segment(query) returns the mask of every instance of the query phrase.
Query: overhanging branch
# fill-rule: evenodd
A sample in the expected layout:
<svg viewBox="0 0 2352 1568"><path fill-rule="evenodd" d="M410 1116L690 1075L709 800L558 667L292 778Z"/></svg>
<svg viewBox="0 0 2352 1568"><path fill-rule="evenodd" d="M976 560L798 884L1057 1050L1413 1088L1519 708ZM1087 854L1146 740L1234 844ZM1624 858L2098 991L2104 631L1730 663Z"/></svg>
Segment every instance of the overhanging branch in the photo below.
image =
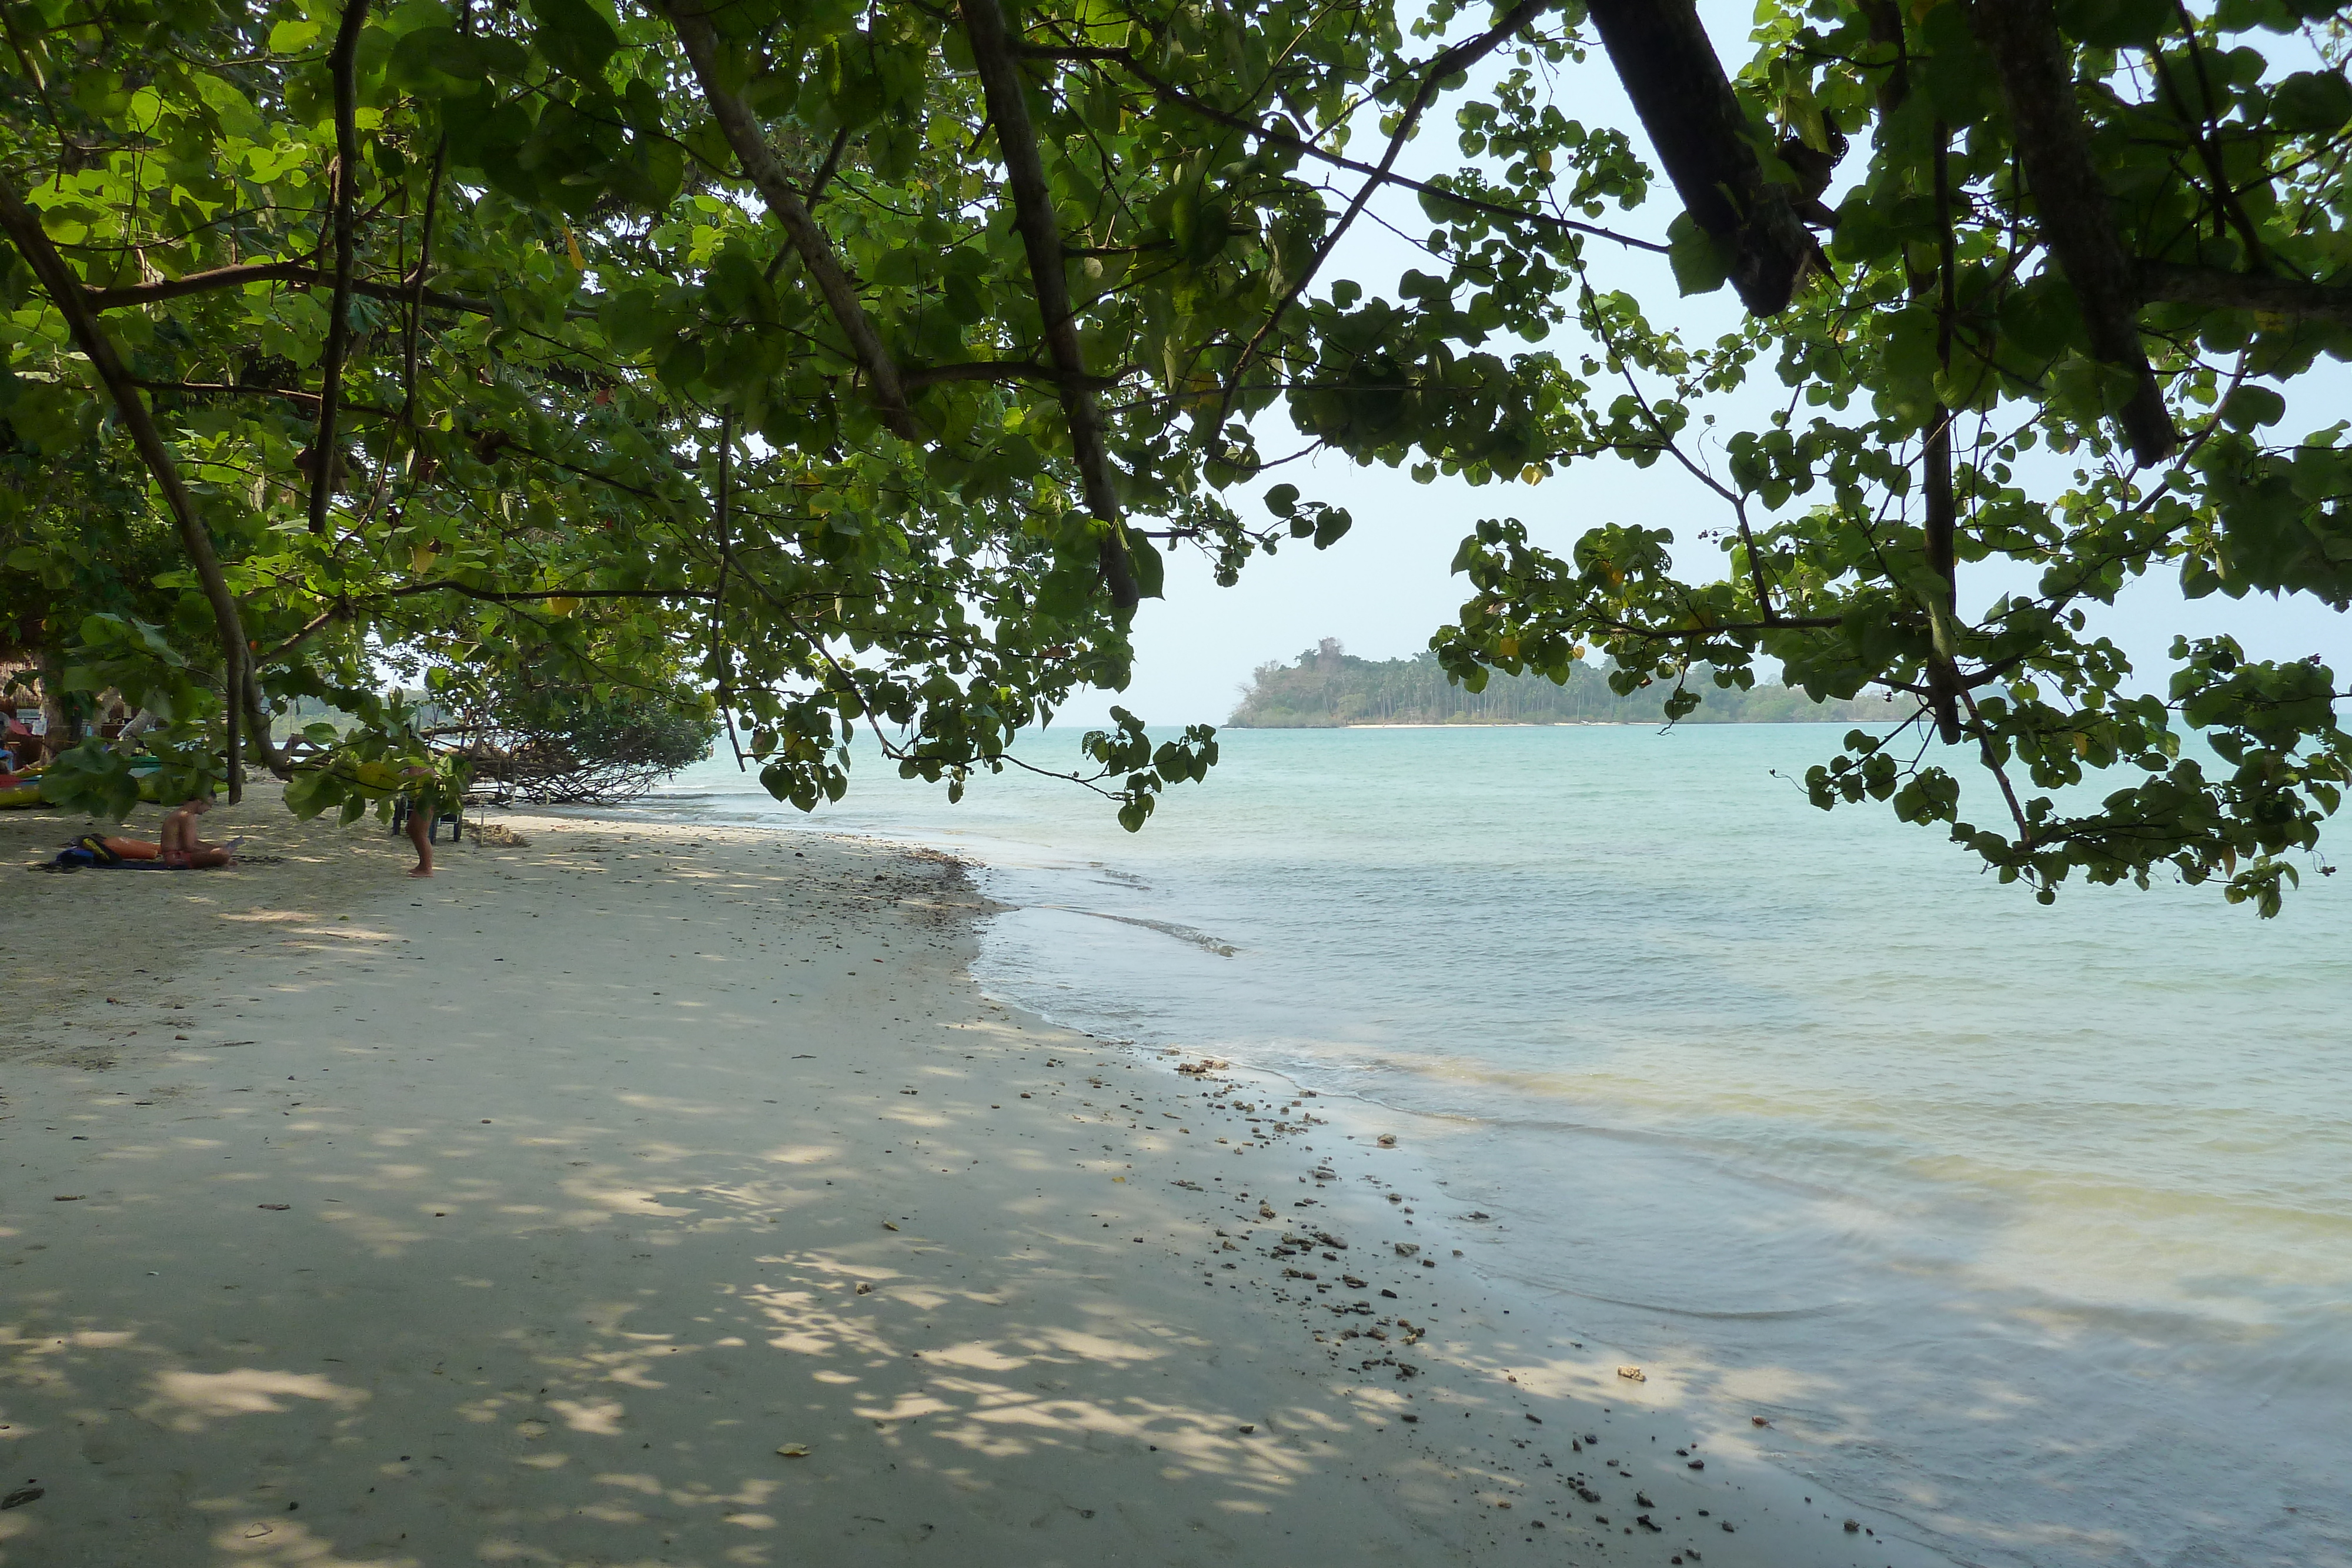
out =
<svg viewBox="0 0 2352 1568"><path fill-rule="evenodd" d="M2150 302L2184 303L2217 308L2231 308L2336 324L2352 324L2352 288L2271 275L2245 274L2224 269L2157 261L2141 261L2137 265L2140 298Z"/></svg>
<svg viewBox="0 0 2352 1568"><path fill-rule="evenodd" d="M82 285L49 240L40 222L5 173L0 173L0 230L5 231L67 323L76 341L111 395L121 419L160 491L214 616L227 669L233 672L244 664L247 685L250 686L251 668L241 657L247 647L240 614L205 528L173 457L120 356L88 304ZM271 747L266 725L249 739L272 771L285 777L286 759ZM230 704L237 700L234 691L223 694Z"/></svg>
<svg viewBox="0 0 2352 1568"><path fill-rule="evenodd" d="M1971 27L1993 58L2040 233L2076 297L2093 355L2133 376L2133 391L2116 418L2137 463L2151 466L2175 451L2179 440L2141 340L2137 318L2139 298L2133 266L2116 228L2104 184L2095 166L2077 100L2070 56L2049 0L1968 0Z"/></svg>
<svg viewBox="0 0 2352 1568"><path fill-rule="evenodd" d="M1198 117L1330 166L1366 175L1379 174L1379 166L1331 152L1305 138L1213 104L1146 69L1129 49L1024 46L1018 52L1025 57L1116 64L1162 100ZM1655 254L1666 254L1668 246L1594 225L1488 201L1391 172L1382 177L1383 183L1497 219L1582 234Z"/></svg>
<svg viewBox="0 0 2352 1568"><path fill-rule="evenodd" d="M1024 361L985 361L959 362L907 369L903 373L905 385L910 392L938 383L963 382L1000 382L1031 381L1059 384L1069 379L1054 368ZM1119 384L1117 377L1087 375L1076 378L1082 385L1092 391L1110 390Z"/></svg>
<svg viewBox="0 0 2352 1568"><path fill-rule="evenodd" d="M1831 270L1818 243L1798 217L1789 199L1790 188L1766 180L1743 110L1691 0L1591 0L1588 12L1632 103L1693 222L1732 252L1731 280L1744 306L1759 317L1778 314L1806 277Z"/></svg>
<svg viewBox="0 0 2352 1568"><path fill-rule="evenodd" d="M662 9L681 41L705 99L748 178L782 225L847 340L869 386L871 399L884 425L904 440L919 440L920 431L908 406L897 364L866 315L824 231L814 223L793 180L742 99L726 87L719 67L719 38L699 0L665 0Z"/></svg>
<svg viewBox="0 0 2352 1568"><path fill-rule="evenodd" d="M331 222L334 264L329 326L321 356L321 374L309 500L309 527L313 535L324 535L338 476L337 425L344 365L350 344L350 309L354 271L354 202L358 173L356 50L364 22L367 0L346 0L335 43L330 54L337 151L331 194Z"/></svg>
<svg viewBox="0 0 2352 1568"><path fill-rule="evenodd" d="M1060 228L1027 106L1024 84L999 0L961 0L965 30L999 143L1041 315L1045 346L1052 359L1089 514L1108 526L1100 549L1101 568L1117 608L1132 611L1141 597L1121 530L1122 511L1107 445L1102 413L1094 400L1068 294Z"/></svg>
<svg viewBox="0 0 2352 1568"><path fill-rule="evenodd" d="M83 290L90 309L100 311L152 304L199 294L243 287L255 283L282 282L304 288L332 284L333 277L305 262L276 261L234 265L144 284ZM387 283L354 278L350 287L352 294L392 302L418 304L452 312L489 318L498 312L491 300L400 283ZM564 316L571 319L595 319L598 315L597 302L565 308Z"/></svg>
<svg viewBox="0 0 2352 1568"><path fill-rule="evenodd" d="M1447 78L1469 68L1541 14L1554 0L1520 0L1486 32L1440 51L1424 70L1420 84L1401 112L1381 162L1351 199L1337 225L1324 236L1306 266L1297 271L1242 350L1227 377L1212 429L1221 429L1243 378L1260 347L1276 329L1290 306L1303 295L1377 190L1386 182L1423 114Z"/></svg>

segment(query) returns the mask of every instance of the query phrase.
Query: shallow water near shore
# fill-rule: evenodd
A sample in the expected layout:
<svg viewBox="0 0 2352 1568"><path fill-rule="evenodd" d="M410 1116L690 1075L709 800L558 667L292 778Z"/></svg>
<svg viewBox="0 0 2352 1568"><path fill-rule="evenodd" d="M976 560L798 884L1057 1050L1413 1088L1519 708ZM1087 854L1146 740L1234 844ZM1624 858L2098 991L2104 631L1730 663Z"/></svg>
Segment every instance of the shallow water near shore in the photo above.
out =
<svg viewBox="0 0 2352 1568"><path fill-rule="evenodd" d="M1142 1044L1205 1051L1431 1119L1417 1148L1451 1215L1479 1214L1477 1263L1540 1299L1566 1329L1665 1366L1727 1412L1767 1417L1790 1468L1906 1519L1961 1560L2006 1565L2352 1563L2352 878L2315 874L2271 923L2200 889L2066 889L2051 910L1981 874L1936 832L1900 828L1878 808L1814 811L1792 780L1835 746L1837 727L1706 726L1660 735L1644 727L1231 732L1208 785L1176 790L1141 835L1120 832L1106 804L1070 785L1014 774L978 781L961 807L861 755L850 801L803 819L725 760L693 768L632 810L662 818L881 834L965 850L1006 912L989 922L977 970L989 989L1066 1024Z"/></svg>

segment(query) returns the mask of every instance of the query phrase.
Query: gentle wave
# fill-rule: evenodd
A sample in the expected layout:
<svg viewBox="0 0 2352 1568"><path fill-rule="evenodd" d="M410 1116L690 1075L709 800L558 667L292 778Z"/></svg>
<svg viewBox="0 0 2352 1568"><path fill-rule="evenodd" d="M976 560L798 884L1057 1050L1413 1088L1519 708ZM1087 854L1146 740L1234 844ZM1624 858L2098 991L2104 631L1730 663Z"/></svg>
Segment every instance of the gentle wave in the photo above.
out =
<svg viewBox="0 0 2352 1568"><path fill-rule="evenodd" d="M1239 949L1214 936L1193 928L1170 922L1108 913L1064 904L1034 904L1014 907L1048 909L1110 921L1156 932L1223 957L1234 957Z"/></svg>

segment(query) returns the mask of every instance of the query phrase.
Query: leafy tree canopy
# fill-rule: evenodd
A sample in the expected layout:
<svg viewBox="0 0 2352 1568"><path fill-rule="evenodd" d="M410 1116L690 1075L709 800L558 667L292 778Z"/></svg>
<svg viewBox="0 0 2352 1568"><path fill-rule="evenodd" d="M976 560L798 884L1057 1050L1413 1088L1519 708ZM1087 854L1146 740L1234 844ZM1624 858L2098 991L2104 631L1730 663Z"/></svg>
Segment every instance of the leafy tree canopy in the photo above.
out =
<svg viewBox="0 0 2352 1568"><path fill-rule="evenodd" d="M1716 495L1727 574L1709 581L1677 573L1670 532L1627 522L1591 529L1565 558L1533 547L1517 521L1484 521L1456 559L1479 592L1435 643L1449 669L1474 685L1491 668L1562 673L1589 645L1655 679L1711 667L1716 684L1748 684L1761 655L1817 697L1887 690L1913 698L1917 721L1891 736L1857 733L1808 779L1816 804L1886 800L1904 820L1936 823L2046 901L2069 875L2141 882L2163 866L2272 914L2342 791L2352 739L2337 726L2332 673L2315 663L2252 663L2229 637L2179 637L2167 686L2137 691L2123 653L2090 630L2090 612L2148 571L2176 571L2188 596L2309 593L2340 611L2352 601L2352 457L2343 421L2299 439L2278 432L2293 382L2352 348L2345 162L2352 110L2334 12L2268 0L2228 0L2200 16L2175 0L1955 0L1760 6L1754 59L1726 81L1722 134L1705 133L1704 43L1655 22L1675 10L1595 0L1591 12L1685 202L1673 259L1685 293L1732 284L1757 315L1742 333L1698 345L1652 324L1640 300L1587 285L1576 296L1592 392L1559 423L1558 464L1599 452L1685 466ZM1723 434L1719 470L1698 461L1708 401L1759 382L1786 399L1760 427ZM1969 598L1969 570L1986 562L2031 590ZM1964 818L1959 759L1981 767L1989 787ZM1858 162L1833 210L1822 201L1849 144ZM2183 733L2200 734L2219 766L2183 752ZM1687 712L1700 694L1678 689L1665 711ZM1742 200L1713 211L1705 182Z"/></svg>
<svg viewBox="0 0 2352 1568"><path fill-rule="evenodd" d="M2268 913L2337 800L2348 752L2326 669L2251 663L2224 638L2183 638L2168 692L2144 695L2084 612L2148 570L2179 571L2190 593L2301 592L2352 602L2343 428L2284 439L2284 387L2347 344L2343 162L2352 109L2329 17L2279 0L2231 0L2201 15L2168 0L1765 0L1748 61L1727 71L1685 0L1409 6L1104 0L869 4L438 0L222 5L205 0L10 0L0 70L7 459L55 481L7 501L5 566L79 688L116 687L165 717L172 766L199 773L243 752L282 772L368 767L415 752L406 716L373 695L394 653L443 673L501 665L607 698L661 687L686 659L779 795L806 806L843 792L851 727L953 793L1084 688L1126 685L1130 617L1177 548L1206 550L1223 581L1287 538L1332 545L1348 516L1286 483L1244 518L1233 487L1260 476L1271 410L1321 450L1475 481L1530 482L1605 455L1686 465L1718 496L1727 576L1680 569L1665 530L1608 521L1559 556L1508 519L1481 523L1457 559L1475 595L1434 644L1452 675L1568 672L1596 648L1634 679L1749 683L1764 657L1816 697L1895 690L1919 713L1903 741L1857 735L1812 778L1819 802L1885 799L2048 895L2065 878L2216 877ZM1731 286L1752 314L1739 333L1694 344L1591 275L1589 247L1617 240L1667 252L1685 290ZM1207 729L1159 746L1123 709L1082 772L1139 826L1158 792L1214 761ZM1381 298L1326 267L1381 185L1413 191L1431 261ZM1599 222L1653 195L1628 131L1573 119L1572 66L1597 44L1623 79L1668 178L1626 237ZM1779 383L1781 411L1700 459L1708 401ZM272 709L301 695L359 716L357 735L275 745ZM1450 118L1463 162L1451 174L1406 180L1405 144ZM2000 558L2039 571L2036 591L1970 600L1963 569ZM94 742L72 771L95 804L124 798ZM2086 809L2058 795L2113 764L2139 779ZM1960 771L1988 779L1993 827L1961 817ZM2201 731L2221 766L2182 754Z"/></svg>

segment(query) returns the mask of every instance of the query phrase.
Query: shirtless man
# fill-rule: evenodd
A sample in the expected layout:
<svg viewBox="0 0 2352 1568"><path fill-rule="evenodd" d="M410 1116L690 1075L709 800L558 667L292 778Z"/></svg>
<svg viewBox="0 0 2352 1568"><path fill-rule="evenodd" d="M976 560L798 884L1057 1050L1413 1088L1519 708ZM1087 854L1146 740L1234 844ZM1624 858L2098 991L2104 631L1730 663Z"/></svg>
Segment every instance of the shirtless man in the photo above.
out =
<svg viewBox="0 0 2352 1568"><path fill-rule="evenodd" d="M211 810L212 802L204 797L188 800L165 816L161 828L159 853L165 865L177 868L208 868L227 865L233 857L228 848L202 841L196 834L197 819Z"/></svg>
<svg viewBox="0 0 2352 1568"><path fill-rule="evenodd" d="M85 848L99 845L122 861L157 861L173 869L207 869L228 865L234 862L234 845L218 845L203 841L195 835L195 819L210 810L210 801L194 798L166 815L161 827L161 843L121 836L86 837L79 841Z"/></svg>

